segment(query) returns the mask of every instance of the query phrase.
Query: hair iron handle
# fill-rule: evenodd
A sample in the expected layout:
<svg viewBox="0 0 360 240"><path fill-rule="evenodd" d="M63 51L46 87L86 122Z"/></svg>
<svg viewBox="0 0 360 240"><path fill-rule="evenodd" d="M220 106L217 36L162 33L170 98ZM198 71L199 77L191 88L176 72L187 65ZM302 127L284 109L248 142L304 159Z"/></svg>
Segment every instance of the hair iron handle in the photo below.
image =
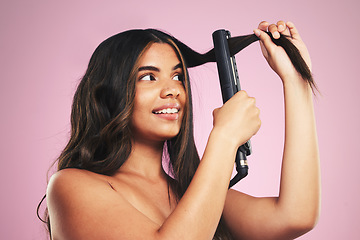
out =
<svg viewBox="0 0 360 240"><path fill-rule="evenodd" d="M228 100L237 92L241 90L235 57L230 55L228 40L231 36L230 32L226 30L222 29L214 32L212 36L213 36L214 48L219 77L223 101L224 103ZM229 188L231 187L243 178L247 176L248 172L247 156L251 154L252 150L250 140L238 148L235 161L237 173L231 181L230 180Z"/></svg>

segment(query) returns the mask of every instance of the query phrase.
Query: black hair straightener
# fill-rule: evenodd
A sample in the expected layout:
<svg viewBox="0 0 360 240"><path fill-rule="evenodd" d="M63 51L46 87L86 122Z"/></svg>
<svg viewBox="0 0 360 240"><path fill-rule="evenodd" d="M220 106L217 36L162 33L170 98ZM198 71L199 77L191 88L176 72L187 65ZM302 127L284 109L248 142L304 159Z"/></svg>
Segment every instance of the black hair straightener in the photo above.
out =
<svg viewBox="0 0 360 240"><path fill-rule="evenodd" d="M214 32L213 37L214 48L218 71L220 82L223 101L224 103L228 100L237 92L241 90L237 68L236 64L235 57L230 55L228 40L231 36L230 32L226 30L221 29ZM236 165L237 174L230 180L229 188L231 187L248 175L248 171L247 156L251 154L252 150L251 147L250 140L238 148L235 161Z"/></svg>

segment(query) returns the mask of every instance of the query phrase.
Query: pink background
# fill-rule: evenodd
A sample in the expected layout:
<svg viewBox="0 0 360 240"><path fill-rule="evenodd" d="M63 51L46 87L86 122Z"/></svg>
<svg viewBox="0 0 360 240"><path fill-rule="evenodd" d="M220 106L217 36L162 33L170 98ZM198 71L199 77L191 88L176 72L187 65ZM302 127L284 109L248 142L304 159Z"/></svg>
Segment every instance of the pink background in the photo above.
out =
<svg viewBox="0 0 360 240"><path fill-rule="evenodd" d="M1 81L0 94L1 117L0 122L1 141L0 148L0 189L1 193L0 216L0 239L46 239L45 230L36 217L36 207L46 190L46 172L63 147L68 136L70 108L72 97L78 81L84 72L91 54L100 42L111 35L127 29L152 27L166 30L198 51L207 51L212 45L211 33L218 28L227 28L235 35L250 34L261 20L276 21L280 19L295 21L312 55L314 75L322 93L315 102L322 167L322 211L320 221L315 229L299 239L360 239L359 226L360 216L360 175L360 153L359 60L360 50L358 44L360 36L358 28L360 3L356 0L336 1L332 0L276 1L223 1L138 1L94 1L76 0L50 1L40 0L26 1L14 0L10 1L2 0L0 4L0 77ZM262 56L256 43L237 56L242 86L250 95L255 96L261 110L262 128L252 140L254 152L249 159L250 175L235 187L240 190L258 196L277 195L283 137L283 109L281 83L275 74L270 70ZM208 64L191 72L194 89L196 137L200 153L202 153L212 123L211 110L221 105L221 101L215 64Z"/></svg>

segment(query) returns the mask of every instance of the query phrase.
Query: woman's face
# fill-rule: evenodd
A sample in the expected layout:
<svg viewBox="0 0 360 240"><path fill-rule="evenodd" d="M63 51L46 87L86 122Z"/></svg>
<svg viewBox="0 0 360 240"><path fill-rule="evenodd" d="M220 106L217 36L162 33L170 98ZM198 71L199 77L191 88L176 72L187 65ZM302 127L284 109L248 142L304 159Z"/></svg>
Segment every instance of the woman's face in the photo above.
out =
<svg viewBox="0 0 360 240"><path fill-rule="evenodd" d="M173 49L170 45L162 43L154 43L145 52L139 60L139 66L137 70L136 87L136 93L134 101L134 107L131 122L132 129L135 141L163 141L176 136L179 132L184 114L186 101L186 95L183 83L183 70L182 65Z"/></svg>

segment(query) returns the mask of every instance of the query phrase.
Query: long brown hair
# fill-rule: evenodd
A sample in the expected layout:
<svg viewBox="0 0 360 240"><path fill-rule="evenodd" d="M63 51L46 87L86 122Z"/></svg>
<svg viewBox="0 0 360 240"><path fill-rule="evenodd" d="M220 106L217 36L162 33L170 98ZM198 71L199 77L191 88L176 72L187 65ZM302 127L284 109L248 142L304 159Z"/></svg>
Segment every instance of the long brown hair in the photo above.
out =
<svg viewBox="0 0 360 240"><path fill-rule="evenodd" d="M68 143L57 160L58 162L57 169L74 168L83 169L105 175L113 175L127 159L131 152L131 131L129 123L133 109L135 92L135 79L138 60L152 43L165 43L172 46L182 64L185 77L184 84L187 97L185 113L179 134L165 143L166 147L165 152L169 159L169 168L175 180L168 179L168 184L179 201L189 185L199 164L200 160L196 149L193 132L193 119L191 89L187 68L196 66L215 60L213 49L204 54L199 54L175 38L163 32L152 29L145 30L131 30L117 34L107 39L99 45L92 55L86 72L79 84L73 99L71 118L71 135ZM288 53L295 67L309 84L316 88L312 79L311 73L295 47L283 36L275 43L290 51L292 55ZM259 38L254 35L229 39L229 45L232 56ZM214 239L233 239L221 218ZM50 220L46 210L46 221L51 237Z"/></svg>

